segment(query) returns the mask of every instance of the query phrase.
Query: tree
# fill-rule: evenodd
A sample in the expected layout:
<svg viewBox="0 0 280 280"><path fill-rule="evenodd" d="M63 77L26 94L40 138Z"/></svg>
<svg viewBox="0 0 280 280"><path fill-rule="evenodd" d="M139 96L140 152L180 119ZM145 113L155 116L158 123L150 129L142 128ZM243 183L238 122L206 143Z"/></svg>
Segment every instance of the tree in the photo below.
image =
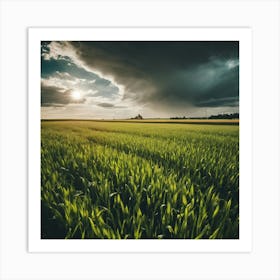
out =
<svg viewBox="0 0 280 280"><path fill-rule="evenodd" d="M139 114L135 117L130 119L137 119L142 120L143 119L142 115Z"/></svg>

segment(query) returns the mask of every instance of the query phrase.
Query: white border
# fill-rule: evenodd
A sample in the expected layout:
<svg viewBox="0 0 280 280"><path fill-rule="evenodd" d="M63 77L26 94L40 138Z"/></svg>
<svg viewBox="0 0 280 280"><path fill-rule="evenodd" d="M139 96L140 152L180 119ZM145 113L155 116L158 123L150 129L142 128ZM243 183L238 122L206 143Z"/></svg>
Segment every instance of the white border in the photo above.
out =
<svg viewBox="0 0 280 280"><path fill-rule="evenodd" d="M252 179L252 114L251 75L251 58L252 54L251 41L251 30L246 28L170 28L163 28L29 28L29 35L29 137L29 229L28 244L29 252L250 252L252 243L251 224L252 217L251 204L252 197L251 193ZM86 41L120 41L124 40L131 41L148 40L163 41L239 41L240 59L240 238L236 240L98 240L40 240L40 233L40 72L40 41L62 40Z"/></svg>

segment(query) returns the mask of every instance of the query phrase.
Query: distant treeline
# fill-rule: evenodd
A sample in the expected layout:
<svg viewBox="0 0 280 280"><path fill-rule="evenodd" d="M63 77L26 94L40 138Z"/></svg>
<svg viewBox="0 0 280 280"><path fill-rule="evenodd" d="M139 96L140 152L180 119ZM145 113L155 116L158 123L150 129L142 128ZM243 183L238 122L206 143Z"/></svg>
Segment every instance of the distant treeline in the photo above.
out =
<svg viewBox="0 0 280 280"><path fill-rule="evenodd" d="M239 119L239 113L234 113L232 114L223 114L213 115L208 118L209 119Z"/></svg>
<svg viewBox="0 0 280 280"><path fill-rule="evenodd" d="M187 116L179 117L170 117L170 119L239 119L239 113L234 113L232 114L224 114L212 115L209 117L185 117Z"/></svg>
<svg viewBox="0 0 280 280"><path fill-rule="evenodd" d="M135 119L142 120L143 119L142 115L139 114L135 117L129 118L131 119Z"/></svg>

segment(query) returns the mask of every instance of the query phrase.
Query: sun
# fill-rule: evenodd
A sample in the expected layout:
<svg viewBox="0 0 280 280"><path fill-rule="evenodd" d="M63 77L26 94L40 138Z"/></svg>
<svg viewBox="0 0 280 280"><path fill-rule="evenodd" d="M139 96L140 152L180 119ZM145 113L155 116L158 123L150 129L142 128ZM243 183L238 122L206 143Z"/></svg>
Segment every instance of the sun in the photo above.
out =
<svg viewBox="0 0 280 280"><path fill-rule="evenodd" d="M81 97L81 96L80 92L76 91L73 91L72 94L71 93L73 99L75 100L79 100Z"/></svg>

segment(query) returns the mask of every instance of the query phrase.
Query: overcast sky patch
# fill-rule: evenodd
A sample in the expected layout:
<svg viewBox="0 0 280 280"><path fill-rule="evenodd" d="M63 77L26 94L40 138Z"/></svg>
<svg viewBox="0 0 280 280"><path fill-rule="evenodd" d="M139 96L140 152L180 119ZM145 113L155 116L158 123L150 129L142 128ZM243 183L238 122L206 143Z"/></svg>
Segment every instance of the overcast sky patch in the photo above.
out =
<svg viewBox="0 0 280 280"><path fill-rule="evenodd" d="M42 106L54 107L58 105L67 107L70 103L72 110L76 103L80 105L79 110L85 109L88 113L92 105L92 112L88 117L93 117L102 115L96 108L104 109L104 118L111 117L107 109L109 108L119 114L120 118L129 118L127 108L134 109L135 114L140 113L149 117L169 116L179 114L189 114L196 115L207 110L208 114L212 112L239 112L239 43L235 41L214 41L148 42L144 41L134 42L69 42L63 41L59 42L42 42L41 49L42 64L41 73L42 80L41 97Z"/></svg>

